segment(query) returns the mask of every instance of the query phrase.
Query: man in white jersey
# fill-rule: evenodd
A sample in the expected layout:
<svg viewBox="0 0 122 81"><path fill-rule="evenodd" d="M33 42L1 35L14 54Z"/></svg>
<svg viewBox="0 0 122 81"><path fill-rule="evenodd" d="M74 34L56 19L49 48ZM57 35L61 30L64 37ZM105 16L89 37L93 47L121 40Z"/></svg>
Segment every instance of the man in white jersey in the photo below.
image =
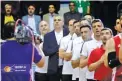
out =
<svg viewBox="0 0 122 81"><path fill-rule="evenodd" d="M81 35L80 28L81 24L80 21L75 21L73 24L73 25L75 28L75 32L77 36L78 39ZM78 69L73 69L72 80L74 81L78 81L79 79L79 75L78 74L80 73L76 72L80 70ZM73 50L73 41L75 40L72 40L69 45L68 47L68 51L67 52L72 54ZM77 74L77 75L76 76L76 74Z"/></svg>
<svg viewBox="0 0 122 81"><path fill-rule="evenodd" d="M94 19L92 22L92 28L94 35L94 36L93 40L86 42L84 44L81 55L80 60L80 67L82 68L86 66L87 66L88 61L88 57L89 57L92 50L96 48L101 46L102 42L100 39L101 28L102 30L104 27L102 21L99 19ZM87 81L96 81L94 78L94 72L89 72L87 67L86 76Z"/></svg>
<svg viewBox="0 0 122 81"><path fill-rule="evenodd" d="M84 77L84 76L82 76L82 72L79 73L80 70L80 68L77 67L79 66L79 62L80 62L79 56L80 57L80 50L77 48L80 47L81 45L84 41L83 40L87 38L84 38L84 37L87 37L86 34L85 35L82 35L72 42L77 44L76 45L78 44L78 46L76 46L75 45L73 47L75 49L73 50L73 59L72 59L72 66L74 68L74 71L73 71L73 79L76 79L76 75L78 77L78 79L82 80L81 79L83 80L82 77ZM89 25L89 22L86 19L81 19L80 23L81 23L81 26L83 26L83 25ZM82 43L81 44L78 44L78 42L81 42L82 41ZM89 29L87 27L85 28L88 31ZM84 33L80 30L80 33ZM76 57L76 59L74 59L74 57ZM78 55L75 54L77 53ZM77 51L74 51L77 50ZM81 36L83 36L81 37ZM82 38L83 37L83 39ZM77 52L75 53L75 52ZM84 31L84 30L83 30ZM79 50L79 51L78 51ZM82 76L82 77L81 77Z"/></svg>
<svg viewBox="0 0 122 81"><path fill-rule="evenodd" d="M75 30L74 32L75 29L73 25L73 24L75 20L76 19L73 19L69 20L69 25L68 26L69 30L69 34L61 39L61 41L59 51L59 57L63 59L64 59L63 64L62 77L62 81L72 81L72 73L73 69L71 65L71 61L70 61L72 56L71 53L66 53L66 50L67 52L69 42L73 40L72 39L76 38L77 37L75 33L74 34Z"/></svg>
<svg viewBox="0 0 122 81"><path fill-rule="evenodd" d="M81 33L81 37L76 38L73 42L73 50L72 63L72 67L78 70L75 72L74 73L74 74L79 76L79 81L86 81L86 68L85 67L80 69L79 67L80 59L80 54L82 51L83 46L85 41L89 41L91 38L91 32L92 34L91 27L88 25L82 25L80 28Z"/></svg>

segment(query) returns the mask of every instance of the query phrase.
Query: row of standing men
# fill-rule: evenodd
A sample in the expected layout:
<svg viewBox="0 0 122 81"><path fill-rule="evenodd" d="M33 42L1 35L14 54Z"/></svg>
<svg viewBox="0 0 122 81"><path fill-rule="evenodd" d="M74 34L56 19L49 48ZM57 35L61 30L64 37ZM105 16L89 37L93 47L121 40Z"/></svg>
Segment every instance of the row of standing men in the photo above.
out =
<svg viewBox="0 0 122 81"><path fill-rule="evenodd" d="M107 80L105 81L112 81L112 75L111 77L112 71L111 69L104 66L105 54L105 48L107 41L108 40L112 38L113 34L110 28L104 28L104 26L101 20L99 19L95 19L93 20L91 26L90 23L85 19L80 20L82 21L78 21L74 19L72 19L70 20L68 25L69 33L65 32L65 29L63 29L63 21L61 16L54 16L54 31L47 33L44 37L43 46L41 43L40 49L41 47L46 57L46 62L44 67L40 69L37 67L36 67L34 75L35 81L52 81L57 80L55 81L60 81L60 79L63 81L101 81L105 79ZM120 34L116 37L121 37L121 34ZM104 69L105 72L101 74L101 73ZM113 81L115 81L114 78ZM106 65L106 60L105 63Z"/></svg>

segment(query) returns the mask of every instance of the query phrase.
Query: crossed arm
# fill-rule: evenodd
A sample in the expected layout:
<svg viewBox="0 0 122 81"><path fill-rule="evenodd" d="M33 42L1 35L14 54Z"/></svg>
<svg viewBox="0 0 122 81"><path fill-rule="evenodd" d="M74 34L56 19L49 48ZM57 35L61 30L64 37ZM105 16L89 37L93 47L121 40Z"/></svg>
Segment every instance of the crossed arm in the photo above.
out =
<svg viewBox="0 0 122 81"><path fill-rule="evenodd" d="M115 52L115 44L113 38L111 38L111 39L107 41L106 46L105 57L104 61L104 65L107 67L109 67L108 62L108 56L110 53L111 52Z"/></svg>
<svg viewBox="0 0 122 81"><path fill-rule="evenodd" d="M72 54L72 52L68 53L63 49L59 49L59 57L67 61L71 60Z"/></svg>

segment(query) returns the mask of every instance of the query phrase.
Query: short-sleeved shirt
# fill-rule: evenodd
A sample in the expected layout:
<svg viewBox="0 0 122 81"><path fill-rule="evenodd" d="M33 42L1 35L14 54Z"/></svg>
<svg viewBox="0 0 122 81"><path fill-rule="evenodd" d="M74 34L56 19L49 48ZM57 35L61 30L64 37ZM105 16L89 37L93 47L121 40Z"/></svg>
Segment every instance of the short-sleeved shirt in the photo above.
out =
<svg viewBox="0 0 122 81"><path fill-rule="evenodd" d="M95 71L94 78L97 80L102 80L106 78L106 77L111 75L112 71L111 69L104 66L104 63L102 63L99 68L98 67ZM97 48L92 51L89 57L88 62L88 66L93 63L97 62L102 56L105 52L104 48L103 47L102 45L100 48ZM104 72L103 73L103 71L104 71Z"/></svg>
<svg viewBox="0 0 122 81"><path fill-rule="evenodd" d="M2 77L2 81L29 81L30 79L31 68L32 58L32 53L33 45L31 43L23 45L19 44L17 41L13 40L8 40L8 41L4 43L1 47L1 67ZM34 49L34 62L37 63L41 60L42 57L39 55L35 47Z"/></svg>
<svg viewBox="0 0 122 81"><path fill-rule="evenodd" d="M62 38L61 41L60 45L60 49L64 49L66 53L67 51L67 53L70 52L71 52L71 44L74 38L75 39L77 37L76 34L72 34L74 35L72 37L69 33L68 35ZM63 67L62 74L68 74L72 75L73 69L71 63L71 61L68 61L64 60L63 63Z"/></svg>
<svg viewBox="0 0 122 81"><path fill-rule="evenodd" d="M72 51L73 55L72 56L72 60L76 60L80 58L80 54L82 51L83 46L84 42L82 38L83 37L80 37L76 38L73 42L73 53ZM77 69L76 67L73 71L73 77L75 78L79 78L80 81L86 81L86 67L82 68L77 67Z"/></svg>
<svg viewBox="0 0 122 81"><path fill-rule="evenodd" d="M95 39L92 40L84 43L84 44L81 55L87 57L89 57L92 50L96 49L96 48L101 46L102 45L102 41L98 41ZM89 79L94 79L94 71L90 72L88 69L88 67L86 73L86 78Z"/></svg>

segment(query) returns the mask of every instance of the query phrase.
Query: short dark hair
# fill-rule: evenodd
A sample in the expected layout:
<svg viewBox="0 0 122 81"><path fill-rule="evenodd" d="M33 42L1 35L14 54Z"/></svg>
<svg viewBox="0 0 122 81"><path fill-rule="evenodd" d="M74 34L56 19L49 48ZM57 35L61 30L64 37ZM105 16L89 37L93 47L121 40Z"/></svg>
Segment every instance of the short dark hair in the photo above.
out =
<svg viewBox="0 0 122 81"><path fill-rule="evenodd" d="M113 34L113 33L111 29L106 27L107 28L104 28L100 31L109 30L111 34L112 36Z"/></svg>
<svg viewBox="0 0 122 81"><path fill-rule="evenodd" d="M74 21L73 26L76 22L77 23L81 21L78 20Z"/></svg>
<svg viewBox="0 0 122 81"><path fill-rule="evenodd" d="M68 22L72 20L75 20L76 21L74 18L73 19L69 19Z"/></svg>
<svg viewBox="0 0 122 81"><path fill-rule="evenodd" d="M89 28L91 31L91 26L89 25L83 25L80 27L80 31L82 28Z"/></svg>
<svg viewBox="0 0 122 81"><path fill-rule="evenodd" d="M74 1L72 1L69 3L69 7L71 3L75 4L73 5L76 6Z"/></svg>
<svg viewBox="0 0 122 81"><path fill-rule="evenodd" d="M103 22L99 19L93 19L92 24L98 22L100 22L103 26L104 28Z"/></svg>
<svg viewBox="0 0 122 81"><path fill-rule="evenodd" d="M55 9L55 4L49 4L48 7L51 5L53 5Z"/></svg>
<svg viewBox="0 0 122 81"><path fill-rule="evenodd" d="M33 6L35 8L36 8L35 4L29 4L28 7Z"/></svg>
<svg viewBox="0 0 122 81"><path fill-rule="evenodd" d="M4 30L2 31L5 33L3 33L6 39L14 37L14 32L15 22L13 21L9 21L11 22L7 22L4 26Z"/></svg>

